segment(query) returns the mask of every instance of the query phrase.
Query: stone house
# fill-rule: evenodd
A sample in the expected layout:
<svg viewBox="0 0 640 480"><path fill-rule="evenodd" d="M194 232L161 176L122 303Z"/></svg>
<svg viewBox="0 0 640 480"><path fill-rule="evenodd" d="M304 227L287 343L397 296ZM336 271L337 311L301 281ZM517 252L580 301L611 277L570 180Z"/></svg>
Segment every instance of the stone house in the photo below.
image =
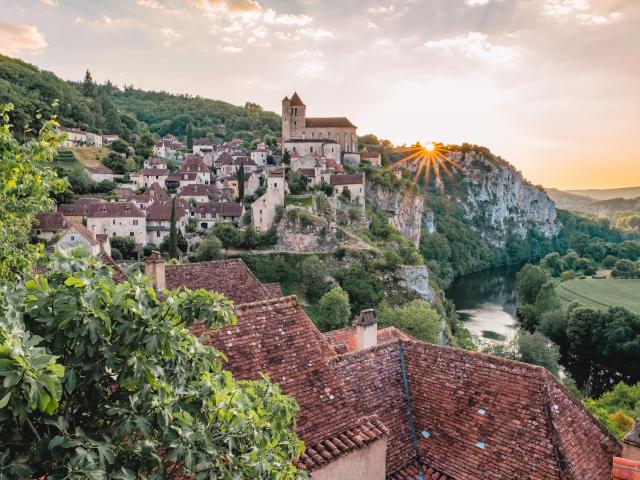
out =
<svg viewBox="0 0 640 480"><path fill-rule="evenodd" d="M376 168L380 168L381 166L381 156L379 152L374 152L364 151L360 153L360 155L361 159L366 161L370 163L372 167Z"/></svg>
<svg viewBox="0 0 640 480"><path fill-rule="evenodd" d="M110 246L109 237L105 235L102 238L102 243L97 239L95 234L86 227L80 224L72 224L62 235L58 241L52 246L56 252L67 253L76 248L82 248L88 251L92 256L97 257L104 248L110 256Z"/></svg>
<svg viewBox="0 0 640 480"><path fill-rule="evenodd" d="M97 198L80 198L71 204L61 204L57 206L57 211L62 214L63 214L67 222L74 224L82 224L86 219L89 205L96 203L103 203L104 200Z"/></svg>
<svg viewBox="0 0 640 480"><path fill-rule="evenodd" d="M349 197L352 202L356 202L360 207L364 208L365 204L365 183L364 174L345 174L343 175L330 175L330 182L329 182L333 189L335 198L342 195L345 190L349 192Z"/></svg>
<svg viewBox="0 0 640 480"><path fill-rule="evenodd" d="M241 223L244 212L244 207L241 203L233 202L206 202L202 203L198 203L191 207L189 213L190 217L196 219L199 228L206 230L210 228L215 224L221 221L230 221L239 225Z"/></svg>
<svg viewBox="0 0 640 480"><path fill-rule="evenodd" d="M188 185L183 188L177 196L189 203L197 203L231 201L236 197L233 191L222 189L215 185L194 184L192 185Z"/></svg>
<svg viewBox="0 0 640 480"><path fill-rule="evenodd" d="M146 214L132 202L104 202L89 204L86 209L86 218L87 228L96 235L101 234L105 234L111 237L113 236L132 237L137 245L145 245L147 236L146 223Z"/></svg>
<svg viewBox="0 0 640 480"><path fill-rule="evenodd" d="M267 159L269 155L269 150L265 148L257 148L256 150L252 151L250 155L252 160L258 167L267 165Z"/></svg>
<svg viewBox="0 0 640 480"><path fill-rule="evenodd" d="M336 140L322 140L288 139L284 141L284 150L288 150L292 157L297 153L301 156L310 155L315 155L336 160L337 162L341 162L341 146Z"/></svg>
<svg viewBox="0 0 640 480"><path fill-rule="evenodd" d="M58 129L60 133L66 134L66 138L61 145L64 147L78 147L87 145L87 133L79 129L73 128L67 128L61 127Z"/></svg>
<svg viewBox="0 0 640 480"><path fill-rule="evenodd" d="M170 197L155 200L146 210L146 243L150 243L159 245L169 236L171 224L172 199ZM186 233L186 227L188 215L188 206L182 199L176 199L176 229L184 234Z"/></svg>
<svg viewBox="0 0 640 480"><path fill-rule="evenodd" d="M167 169L155 168L145 168L135 173L130 175L130 180L140 187L148 187L154 183L163 183L171 172Z"/></svg>
<svg viewBox="0 0 640 480"><path fill-rule="evenodd" d="M55 212L45 212L37 214L35 223L32 230L33 236L45 242L50 242L57 236L61 235L65 231L72 225L61 212L57 211Z"/></svg>
<svg viewBox="0 0 640 480"><path fill-rule="evenodd" d="M106 135L102 135L102 137L103 145L107 146L109 145L120 138L118 135L114 134L108 134Z"/></svg>
<svg viewBox="0 0 640 480"><path fill-rule="evenodd" d="M205 185L209 183L209 176L205 177L202 173L198 172L176 171L168 174L165 180L165 186L167 191L171 193L179 193L184 188L190 185L194 185L198 184Z"/></svg>
<svg viewBox="0 0 640 480"><path fill-rule="evenodd" d="M342 152L357 152L357 127L345 117L338 117L316 118L306 116L306 106L295 91L291 98L285 97L282 101L282 130L283 148L286 148L286 142L293 139L312 140L333 140L338 143Z"/></svg>
<svg viewBox="0 0 640 480"><path fill-rule="evenodd" d="M150 157L146 159L145 158L143 165L144 169L167 169L167 165L166 161L161 159L157 157Z"/></svg>
<svg viewBox="0 0 640 480"><path fill-rule="evenodd" d="M252 225L255 230L259 232L265 232L269 230L274 223L278 206L283 208L286 187L285 184L284 172L279 169L275 169L267 171L266 184L267 189L265 193L251 204L252 220Z"/></svg>
<svg viewBox="0 0 640 480"><path fill-rule="evenodd" d="M247 195L251 195L255 193L257 189L261 186L261 174L257 170L245 175L245 179L244 194Z"/></svg>
<svg viewBox="0 0 640 480"><path fill-rule="evenodd" d="M103 139L101 135L95 133L89 132L87 132L86 140L87 146L98 148L101 148L103 145Z"/></svg>
<svg viewBox="0 0 640 480"><path fill-rule="evenodd" d="M191 155L186 157L186 158L180 166L179 172L185 172L198 173L202 178L205 184L211 184L211 172L209 168L204 161L203 157L199 155Z"/></svg>
<svg viewBox="0 0 640 480"><path fill-rule="evenodd" d="M453 480L520 479L566 480L636 479L640 455L640 441L632 433L625 441L625 450L569 391L544 368L460 349L421 342L393 327L378 329L374 310L366 310L357 315L351 327L323 334L318 331L295 297L283 297L280 290L260 283L241 260L166 266L158 257L145 263L145 271L159 288L199 288L219 292L235 302L236 324L216 331L197 325L190 330L204 342L223 352L228 362L223 366L240 379L258 379L264 373L287 394L295 398L300 408L296 420L296 432L307 448L296 463L315 480Z"/></svg>
<svg viewBox="0 0 640 480"><path fill-rule="evenodd" d="M88 174L89 178L95 182L100 182L105 180L110 181L114 181L114 174L112 170L107 167L103 165L98 165L94 166L89 166L85 168Z"/></svg>
<svg viewBox="0 0 640 480"><path fill-rule="evenodd" d="M215 147L211 143L207 138L199 138L193 140L193 144L192 151L193 154L198 154L203 155L207 153L212 153Z"/></svg>

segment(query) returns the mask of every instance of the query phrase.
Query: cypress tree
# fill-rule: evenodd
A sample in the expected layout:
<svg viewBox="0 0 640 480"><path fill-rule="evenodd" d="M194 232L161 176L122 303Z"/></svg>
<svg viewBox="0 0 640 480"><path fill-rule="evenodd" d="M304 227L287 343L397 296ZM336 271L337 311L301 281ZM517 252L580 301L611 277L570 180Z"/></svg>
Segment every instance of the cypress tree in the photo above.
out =
<svg viewBox="0 0 640 480"><path fill-rule="evenodd" d="M178 245L178 239L176 223L176 201L173 197L172 205L170 223L169 246L169 254L170 258L178 258L179 254Z"/></svg>
<svg viewBox="0 0 640 480"><path fill-rule="evenodd" d="M88 97L93 97L96 89L96 85L89 70L87 68L83 82L83 94Z"/></svg>
<svg viewBox="0 0 640 480"><path fill-rule="evenodd" d="M193 135L191 122L187 124L186 134L187 146L189 150L193 150Z"/></svg>
<svg viewBox="0 0 640 480"><path fill-rule="evenodd" d="M244 192L245 174L244 165L242 162L236 173L236 177L238 182L238 185L239 199L242 200L244 196Z"/></svg>

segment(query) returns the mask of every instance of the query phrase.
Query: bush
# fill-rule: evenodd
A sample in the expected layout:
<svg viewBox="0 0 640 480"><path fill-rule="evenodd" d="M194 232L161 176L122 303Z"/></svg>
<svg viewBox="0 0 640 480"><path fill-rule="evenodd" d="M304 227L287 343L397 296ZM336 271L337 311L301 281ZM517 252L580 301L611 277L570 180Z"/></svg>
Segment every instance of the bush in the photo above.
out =
<svg viewBox="0 0 640 480"><path fill-rule="evenodd" d="M128 237L115 236L110 238L111 247L117 249L122 255L124 259L130 260L136 258L135 246L135 242L134 238L130 236Z"/></svg>
<svg viewBox="0 0 640 480"><path fill-rule="evenodd" d="M342 328L348 326L350 321L351 313L348 294L337 285L321 297L318 307L319 320L318 318L318 328L324 332Z"/></svg>
<svg viewBox="0 0 640 480"><path fill-rule="evenodd" d="M205 239L200 242L196 250L195 256L198 261L208 261L215 260L220 258L220 249L222 248L222 244L220 240L214 235L208 235Z"/></svg>
<svg viewBox="0 0 640 480"><path fill-rule="evenodd" d="M420 340L431 343L439 343L439 335L442 328L442 318L434 308L427 302L423 300L415 300L407 304L401 306L391 307L384 303L378 308L378 326L382 328L390 326L394 326L414 337Z"/></svg>
<svg viewBox="0 0 640 480"><path fill-rule="evenodd" d="M112 246L111 249L111 256L113 260L117 261L121 261L123 260L123 256L119 249L115 247Z"/></svg>

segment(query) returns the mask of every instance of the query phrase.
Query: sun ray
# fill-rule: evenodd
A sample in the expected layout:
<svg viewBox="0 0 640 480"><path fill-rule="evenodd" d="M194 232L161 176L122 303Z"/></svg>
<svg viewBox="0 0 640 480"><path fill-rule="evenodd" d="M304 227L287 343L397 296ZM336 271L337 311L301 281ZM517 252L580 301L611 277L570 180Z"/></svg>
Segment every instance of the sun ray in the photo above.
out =
<svg viewBox="0 0 640 480"><path fill-rule="evenodd" d="M442 175L451 175L454 170L464 171L455 159L451 157L441 144L431 142L427 142L424 146L418 142L410 147L399 147L396 151L400 153L406 153L406 155L391 164L389 167L394 170L408 170L413 173L412 184L417 184L422 179L425 184L429 182L431 175L435 178L436 184L442 188Z"/></svg>

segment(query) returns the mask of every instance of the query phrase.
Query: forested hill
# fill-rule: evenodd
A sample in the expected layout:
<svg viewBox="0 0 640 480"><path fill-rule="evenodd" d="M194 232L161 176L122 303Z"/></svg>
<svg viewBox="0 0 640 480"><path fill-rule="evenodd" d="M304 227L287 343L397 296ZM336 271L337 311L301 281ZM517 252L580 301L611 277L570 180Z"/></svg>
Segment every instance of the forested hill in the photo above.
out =
<svg viewBox="0 0 640 480"><path fill-rule="evenodd" d="M120 110L133 115L140 121L148 124L150 131L160 136L170 133L181 137L186 135L187 124L191 123L194 137L225 138L241 138L249 141L267 136L279 137L281 127L280 116L273 112L263 111L259 105L247 102L243 108L222 101L187 95L175 95L164 92L145 91L126 87L125 91L111 90L110 97Z"/></svg>
<svg viewBox="0 0 640 480"><path fill-rule="evenodd" d="M207 137L220 140L238 137L248 142L254 139L269 136L278 136L280 132L280 117L276 113L263 111L260 106L249 102L242 107L219 101L184 95L176 95L163 92L149 92L129 87L121 90L110 82L100 85L93 83L90 77L79 82L68 82L51 73L23 61L0 55L0 104L12 103L16 108L10 113L10 121L15 127L16 135L22 137L28 125L36 129L40 126L36 114L48 119L55 113L63 126L80 128L100 133L118 134L129 141L132 134L150 131L159 136L169 133L182 137L186 135L187 124L192 124L194 138ZM58 101L58 106L52 107L53 101Z"/></svg>

